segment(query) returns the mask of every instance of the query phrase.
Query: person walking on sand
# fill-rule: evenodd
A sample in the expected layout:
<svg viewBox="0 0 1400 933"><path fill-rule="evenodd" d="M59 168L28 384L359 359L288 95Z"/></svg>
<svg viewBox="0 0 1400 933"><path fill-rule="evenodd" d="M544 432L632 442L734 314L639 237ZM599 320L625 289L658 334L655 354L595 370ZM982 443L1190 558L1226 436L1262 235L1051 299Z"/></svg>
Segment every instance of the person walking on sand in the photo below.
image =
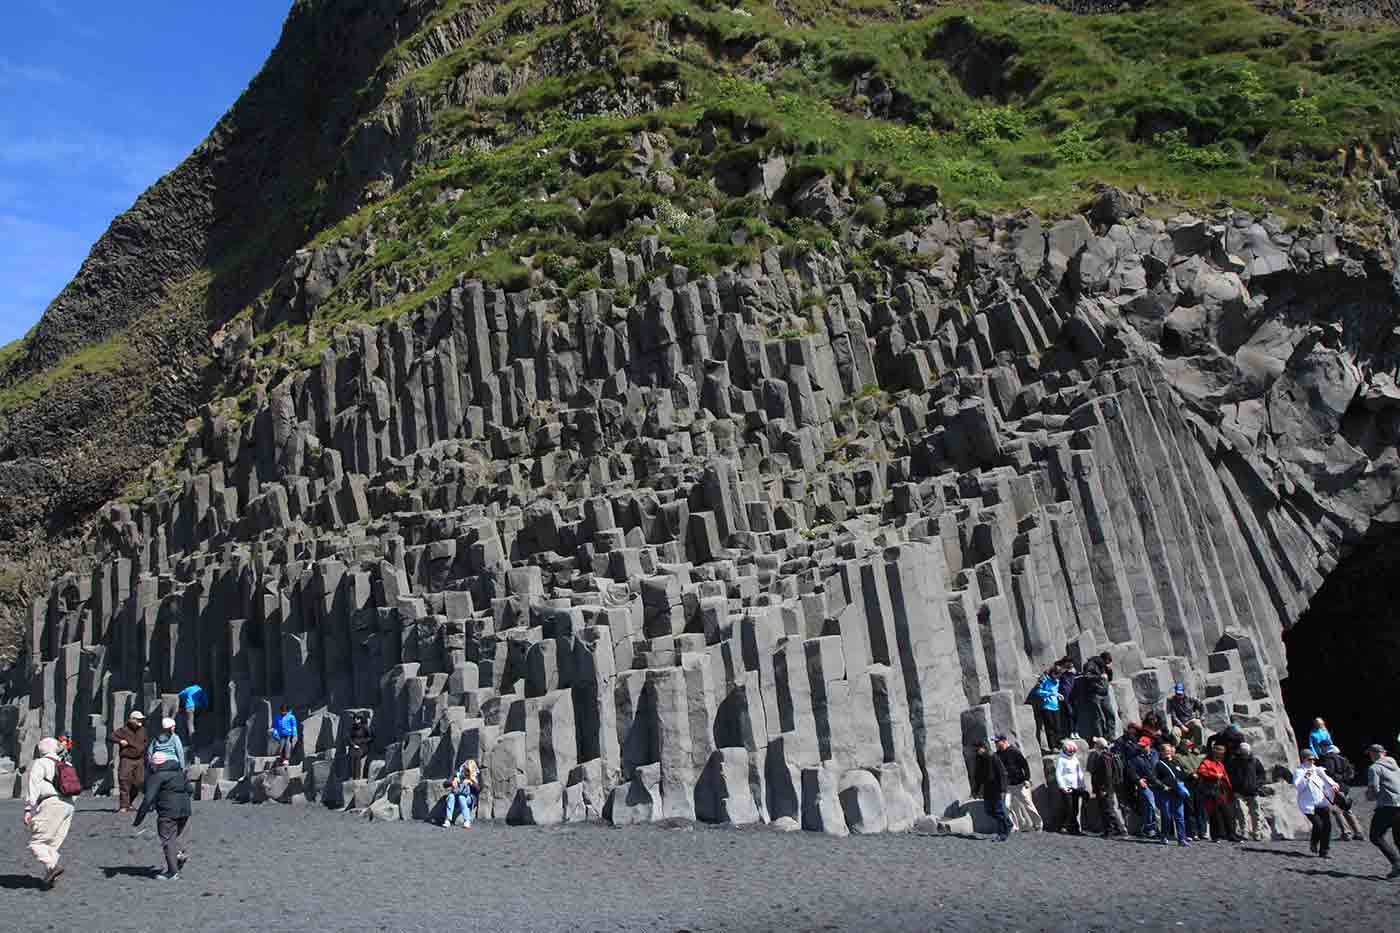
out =
<svg viewBox="0 0 1400 933"><path fill-rule="evenodd" d="M1123 779L1123 766L1121 758L1110 748L1106 739L1097 735L1092 741L1093 749L1089 754L1087 768L1091 781L1092 794L1098 803L1103 824L1103 836L1106 840L1110 835L1127 836L1127 830L1119 810L1118 795Z"/></svg>
<svg viewBox="0 0 1400 933"><path fill-rule="evenodd" d="M111 741L118 746L118 778L119 802L118 813L129 813L133 796L141 792L144 782L144 760L148 742L144 726L144 713L134 709L129 715L125 724L112 732Z"/></svg>
<svg viewBox="0 0 1400 933"><path fill-rule="evenodd" d="M1312 825L1310 849L1324 859L1330 859L1331 823L1331 802L1339 786L1316 761L1317 757L1310 747L1300 752L1301 765L1295 770L1294 781L1299 809Z"/></svg>
<svg viewBox="0 0 1400 933"><path fill-rule="evenodd" d="M972 797L982 796L986 813L993 818L997 827L996 840L1004 843L1013 831L1005 800L1008 784L1006 770L1000 759L992 753L986 739L979 739L976 744L976 759L973 778Z"/></svg>
<svg viewBox="0 0 1400 933"><path fill-rule="evenodd" d="M37 746L37 757L30 765L26 783L24 823L30 832L29 850L45 870L43 884L50 889L65 869L60 864L60 850L70 829L74 811L73 798L76 792L72 786L64 786L61 768L71 769L71 765L61 762L58 741L50 736L40 740Z"/></svg>
<svg viewBox="0 0 1400 933"><path fill-rule="evenodd" d="M270 731L277 745L275 754L280 760L280 764L284 766L289 765L295 743L298 736L298 722L293 712L286 705L282 705Z"/></svg>
<svg viewBox="0 0 1400 933"><path fill-rule="evenodd" d="M445 799L445 815L441 824L445 829L452 825L455 812L461 812L464 830L472 829L480 790L480 782L478 765L474 759L467 759L457 770L447 784L448 792Z"/></svg>
<svg viewBox="0 0 1400 933"><path fill-rule="evenodd" d="M1318 716L1313 723L1313 728L1308 737L1308 747L1319 761L1325 753L1327 748L1334 743L1324 719Z"/></svg>
<svg viewBox="0 0 1400 933"><path fill-rule="evenodd" d="M188 823L192 813L192 794L185 771L174 759L160 751L151 756L154 769L147 780L146 790L132 826L139 826L152 808L157 812L157 830L166 862L166 871L155 877L167 881L179 880L181 870L188 858Z"/></svg>
<svg viewBox="0 0 1400 933"><path fill-rule="evenodd" d="M182 741L176 733L176 721L170 717L164 717L161 721L161 733L147 745L146 760L147 772L154 771L156 767L153 762L154 755L158 753L166 757L162 760L174 759L182 770L186 766L185 749Z"/></svg>
<svg viewBox="0 0 1400 933"><path fill-rule="evenodd" d="M1232 813L1236 835L1254 841L1264 841L1266 823L1262 818L1259 797L1269 782L1264 766L1254 754L1250 743L1241 743L1233 754L1226 756L1226 768L1232 790Z"/></svg>
<svg viewBox="0 0 1400 933"><path fill-rule="evenodd" d="M1392 867L1386 878L1393 880L1400 879L1400 823L1400 767L1393 758L1386 754L1384 747L1378 744L1373 744L1365 750L1372 763L1368 770L1367 783L1367 796L1376 801L1376 809L1372 818L1369 835L1370 841L1379 848Z"/></svg>
<svg viewBox="0 0 1400 933"><path fill-rule="evenodd" d="M1043 821L1033 801L1030 786L1031 774L1029 765L1025 757L1018 748L1012 746L1005 735L997 735L993 740L996 747L995 755L1000 759L1006 771L1008 783L1007 799L1008 809L1015 828L1020 831L1040 831L1043 827Z"/></svg>
<svg viewBox="0 0 1400 933"><path fill-rule="evenodd" d="M1340 839L1344 841L1349 840L1362 841L1362 831L1358 820L1352 812L1352 802L1345 789L1350 786L1355 777L1355 768L1336 745L1330 745L1323 755L1319 756L1318 763L1340 787L1333 800L1339 823Z"/></svg>
<svg viewBox="0 0 1400 933"><path fill-rule="evenodd" d="M1077 743L1066 739L1062 744L1061 752L1056 761L1056 782L1061 802L1059 825L1059 831L1072 835L1082 835L1079 816L1082 799L1088 795L1088 782L1084 768L1077 756L1078 748Z"/></svg>

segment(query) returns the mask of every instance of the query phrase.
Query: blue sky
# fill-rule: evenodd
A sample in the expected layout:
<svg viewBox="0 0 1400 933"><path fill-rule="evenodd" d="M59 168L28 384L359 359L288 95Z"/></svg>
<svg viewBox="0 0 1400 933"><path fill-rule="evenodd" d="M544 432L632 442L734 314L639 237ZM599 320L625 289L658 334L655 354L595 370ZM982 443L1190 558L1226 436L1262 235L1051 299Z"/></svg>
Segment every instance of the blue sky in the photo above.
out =
<svg viewBox="0 0 1400 933"><path fill-rule="evenodd" d="M278 37L292 0L125 0L0 0L0 346L24 335L73 275L114 216L127 209L139 194L176 165L201 141L260 68Z"/></svg>

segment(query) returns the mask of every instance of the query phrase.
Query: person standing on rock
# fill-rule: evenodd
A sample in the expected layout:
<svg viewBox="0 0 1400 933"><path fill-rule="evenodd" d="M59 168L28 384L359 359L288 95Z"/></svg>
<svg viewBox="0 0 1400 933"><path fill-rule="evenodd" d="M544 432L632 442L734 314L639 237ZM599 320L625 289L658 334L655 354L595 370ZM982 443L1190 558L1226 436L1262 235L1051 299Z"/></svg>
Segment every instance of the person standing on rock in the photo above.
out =
<svg viewBox="0 0 1400 933"><path fill-rule="evenodd" d="M1073 701L1077 679L1074 661L1071 657L1066 656L1057 663L1060 671L1058 682L1060 699L1060 733L1063 738L1078 738L1078 728Z"/></svg>
<svg viewBox="0 0 1400 933"><path fill-rule="evenodd" d="M1240 841L1233 828L1232 809L1233 790L1226 765L1226 746L1222 744L1213 744L1210 749L1209 756L1203 760L1197 771L1199 792L1202 797L1209 824L1211 838L1216 843Z"/></svg>
<svg viewBox="0 0 1400 933"><path fill-rule="evenodd" d="M1042 744L1041 748L1047 751L1058 749L1061 741L1060 728L1060 706L1063 698L1059 691L1059 674L1058 665L1053 665L1042 674L1033 690L1033 697L1037 723L1037 735Z"/></svg>
<svg viewBox="0 0 1400 933"><path fill-rule="evenodd" d="M976 758L974 770L972 792L973 797L982 796L985 811L995 822L997 827L996 840L1005 842L1012 831L1012 824L1007 809L1005 797L1008 787L1007 773L1000 759L992 753L986 739L981 739L976 742Z"/></svg>
<svg viewBox="0 0 1400 933"><path fill-rule="evenodd" d="M1093 748L1088 757L1087 771L1091 780L1092 793L1099 805L1103 826L1103 836L1106 840L1111 835L1124 836L1128 833L1119 809L1118 792L1123 780L1123 767L1121 758L1110 748L1106 739L1100 735L1092 739Z"/></svg>
<svg viewBox="0 0 1400 933"><path fill-rule="evenodd" d="M1400 767L1393 758L1387 755L1384 747L1378 744L1367 747L1367 754L1372 763L1368 770L1367 783L1367 796L1376 801L1376 809L1372 819L1369 835L1370 841L1379 848L1390 864L1391 869L1387 877L1391 880L1400 879L1400 823Z"/></svg>
<svg viewBox="0 0 1400 933"><path fill-rule="evenodd" d="M188 823L192 813L192 793L185 771L176 761L162 752L156 752L150 757L155 768L147 780L146 790L132 826L139 826L153 807L158 815L157 829L166 862L166 871L155 877L168 881L179 880L182 867L188 859Z"/></svg>
<svg viewBox="0 0 1400 933"><path fill-rule="evenodd" d="M1261 814L1259 797L1268 783L1268 778L1264 766L1253 753L1250 743L1241 743L1234 753L1226 758L1226 767L1232 789L1232 813L1236 834L1252 841L1263 841L1265 837L1265 824Z"/></svg>
<svg viewBox="0 0 1400 933"><path fill-rule="evenodd" d="M1082 737L1089 739L1100 737L1107 739L1112 735L1116 724L1111 710L1110 685L1113 675L1111 653L1106 651L1087 661L1075 684L1084 700L1077 705L1079 721L1079 732Z"/></svg>
<svg viewBox="0 0 1400 933"><path fill-rule="evenodd" d="M161 721L161 733L148 744L146 756L146 766L148 772L156 770L154 756L158 753L166 757L162 760L174 759L182 770L186 766L185 749L182 741L176 733L176 721L170 717L164 717Z"/></svg>
<svg viewBox="0 0 1400 933"><path fill-rule="evenodd" d="M1318 763L1339 786L1333 802L1339 822L1340 838L1344 841L1351 839L1357 841L1362 840L1362 831L1358 820L1352 812L1352 802L1345 790L1355 778L1355 768L1336 745L1330 745L1319 759Z"/></svg>
<svg viewBox="0 0 1400 933"><path fill-rule="evenodd" d="M995 754L1001 761L1006 772L1008 784L1007 801L1009 813L1016 829L1022 831L1040 831L1043 827L1043 821L1033 802L1030 785L1031 775L1029 764L1019 749L1011 745L1006 735L999 735L994 738L996 749Z"/></svg>
<svg viewBox="0 0 1400 933"><path fill-rule="evenodd" d="M1308 746L1318 761L1322 758L1328 747L1334 744L1332 737L1323 718L1319 717L1313 721L1313 728L1308 737Z"/></svg>
<svg viewBox="0 0 1400 933"><path fill-rule="evenodd" d="M58 740L47 736L37 744L37 757L30 766L26 783L24 822L30 833L29 850L45 869L43 884L50 888L65 869L59 864L60 850L71 826L74 809L72 788L61 786L60 766L71 768L60 761Z"/></svg>
<svg viewBox="0 0 1400 933"><path fill-rule="evenodd" d="M1294 773L1294 784L1297 795L1299 809L1312 825L1310 849L1324 859L1329 859L1332 823L1331 816L1331 802L1339 786L1316 761L1317 757L1311 748L1304 748L1300 754L1301 763Z"/></svg>
<svg viewBox="0 0 1400 933"><path fill-rule="evenodd" d="M1059 831L1072 835L1082 835L1079 816L1082 799L1088 795L1088 782L1084 768L1077 756L1078 747L1074 741L1066 740L1062 744L1061 752L1056 761L1056 781L1061 801L1059 824Z"/></svg>
<svg viewBox="0 0 1400 933"><path fill-rule="evenodd" d="M347 751L350 764L350 779L355 780L367 779L369 758L374 737L374 733L365 714L357 714L354 718L347 739Z"/></svg>
<svg viewBox="0 0 1400 933"><path fill-rule="evenodd" d="M280 760L280 764L284 766L289 765L295 743L298 736L298 722L293 712L286 705L282 705L270 731L271 735L276 743L276 750L275 754Z"/></svg>
<svg viewBox="0 0 1400 933"><path fill-rule="evenodd" d="M119 802L118 813L129 813L133 795L141 792L144 782L144 759L148 741L144 727L144 713L134 709L129 715L125 724L112 732L111 741L118 746L118 780Z"/></svg>

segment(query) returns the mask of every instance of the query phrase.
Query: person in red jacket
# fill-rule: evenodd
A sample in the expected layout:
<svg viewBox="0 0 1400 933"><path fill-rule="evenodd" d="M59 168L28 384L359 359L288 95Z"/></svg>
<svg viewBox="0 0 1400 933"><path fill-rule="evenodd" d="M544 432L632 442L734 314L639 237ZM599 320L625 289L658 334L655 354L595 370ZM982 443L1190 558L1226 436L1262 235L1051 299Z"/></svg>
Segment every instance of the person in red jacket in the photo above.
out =
<svg viewBox="0 0 1400 933"><path fill-rule="evenodd" d="M1222 745L1212 745L1210 756L1202 762L1197 771L1199 792L1202 796L1211 830L1212 840L1217 843L1224 841L1237 842L1241 841L1234 831L1231 806L1233 790L1225 763L1226 748Z"/></svg>

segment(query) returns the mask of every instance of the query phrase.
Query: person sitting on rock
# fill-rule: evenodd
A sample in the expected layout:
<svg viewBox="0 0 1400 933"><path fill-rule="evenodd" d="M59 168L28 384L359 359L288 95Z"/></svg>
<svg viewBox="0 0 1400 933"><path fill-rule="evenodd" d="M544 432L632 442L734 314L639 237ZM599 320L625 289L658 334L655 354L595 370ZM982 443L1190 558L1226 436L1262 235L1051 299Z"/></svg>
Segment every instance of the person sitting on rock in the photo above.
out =
<svg viewBox="0 0 1400 933"><path fill-rule="evenodd" d="M146 766L148 771L155 771L156 767L153 762L153 756L158 753L177 762L180 769L186 767L185 749L182 741L176 733L176 721L170 717L164 717L161 721L161 732L148 744L146 754Z"/></svg>
<svg viewBox="0 0 1400 933"><path fill-rule="evenodd" d="M1042 829L1043 821L1032 799L1030 783L1031 775L1029 764L1020 750L1011 744L1005 735L997 735L993 740L996 747L996 755L1001 761L1006 771L1008 784L1007 799L1008 809L1015 828L1021 831L1038 831Z"/></svg>
<svg viewBox="0 0 1400 933"><path fill-rule="evenodd" d="M1165 720L1161 713L1155 709L1149 709L1142 718L1139 728L1139 739L1144 736L1150 738L1154 749L1159 748L1166 741L1173 737L1168 733Z"/></svg>
<svg viewBox="0 0 1400 933"><path fill-rule="evenodd" d="M1334 743L1324 719L1318 716L1313 723L1313 728L1308 737L1308 747L1313 753L1315 759L1320 760L1325 753L1327 748Z"/></svg>
<svg viewBox="0 0 1400 933"><path fill-rule="evenodd" d="M1339 834L1342 841L1350 840L1361 841L1363 837L1359 822L1352 811L1352 802L1345 789L1351 785L1356 775L1354 767L1336 745L1329 745L1323 755L1319 758L1318 763L1339 786L1333 802L1340 821Z"/></svg>
<svg viewBox="0 0 1400 933"><path fill-rule="evenodd" d="M1180 735L1184 735L1190 725L1203 721L1204 713L1204 707L1200 700L1187 695L1185 684L1179 682L1174 685L1173 695L1167 702L1167 711L1171 726L1177 730Z"/></svg>
<svg viewBox="0 0 1400 933"><path fill-rule="evenodd" d="M1058 665L1053 665L1042 674L1032 692L1037 724L1037 735L1042 744L1042 749L1049 751L1058 748L1061 739L1060 732L1060 706L1063 699L1059 691L1059 672Z"/></svg>
<svg viewBox="0 0 1400 933"><path fill-rule="evenodd" d="M976 741L976 758L973 775L971 793L974 798L980 795L983 800L985 812L995 821L997 827L996 840L1003 842L1008 839L1013 827L1008 813L1005 796L1008 788L1007 774L1001 759L992 753L986 739Z"/></svg>
<svg viewBox="0 0 1400 933"><path fill-rule="evenodd" d="M1078 748L1075 742L1066 739L1062 744L1061 752L1056 761L1056 782L1061 801L1059 828L1061 832L1073 835L1081 835L1079 813L1082 800L1088 793L1088 785L1086 773L1077 756Z"/></svg>
<svg viewBox="0 0 1400 933"><path fill-rule="evenodd" d="M281 766L289 765L295 743L298 736L298 723L294 714L287 705L280 705L279 712L269 732L276 743L275 755L279 758Z"/></svg>
<svg viewBox="0 0 1400 933"><path fill-rule="evenodd" d="M469 830L473 823L480 791L480 782L477 762L473 759L467 759L446 783L447 791L445 798L445 816L440 826L447 828L451 826L456 812L460 812L462 816L463 828Z"/></svg>

